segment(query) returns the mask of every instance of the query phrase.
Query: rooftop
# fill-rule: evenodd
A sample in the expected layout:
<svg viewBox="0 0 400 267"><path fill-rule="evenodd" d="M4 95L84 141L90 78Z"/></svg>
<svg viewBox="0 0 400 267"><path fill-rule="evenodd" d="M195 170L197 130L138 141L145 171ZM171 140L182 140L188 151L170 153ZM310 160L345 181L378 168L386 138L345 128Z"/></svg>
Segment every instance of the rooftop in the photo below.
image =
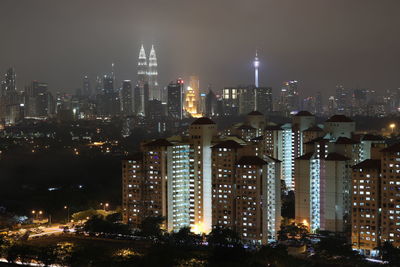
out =
<svg viewBox="0 0 400 267"><path fill-rule="evenodd" d="M325 139L322 137L318 137L314 139L304 143L305 144L313 144L318 142L322 142L323 141L327 142L330 140Z"/></svg>
<svg viewBox="0 0 400 267"><path fill-rule="evenodd" d="M261 166L267 164L267 162L266 162L260 158L256 156L244 156L240 158L240 159L237 163L237 165L254 165Z"/></svg>
<svg viewBox="0 0 400 267"><path fill-rule="evenodd" d="M313 152L308 152L310 153L307 153L295 159L298 160L310 160L314 154Z"/></svg>
<svg viewBox="0 0 400 267"><path fill-rule="evenodd" d="M236 141L230 140L225 140L227 141L223 141L217 144L212 147L213 149L216 148L233 148L235 149L243 147L238 143Z"/></svg>
<svg viewBox="0 0 400 267"><path fill-rule="evenodd" d="M345 137L340 137L336 140L335 144L358 144L359 142L355 140Z"/></svg>
<svg viewBox="0 0 400 267"><path fill-rule="evenodd" d="M367 159L351 167L354 169L376 169L380 170L381 168L381 162L380 160L372 159Z"/></svg>
<svg viewBox="0 0 400 267"><path fill-rule="evenodd" d="M206 117L202 117L197 119L190 125L206 125L215 124L215 122L210 119Z"/></svg>
<svg viewBox="0 0 400 267"><path fill-rule="evenodd" d="M365 134L362 138L363 141L383 141L384 139L383 137L379 135Z"/></svg>
<svg viewBox="0 0 400 267"><path fill-rule="evenodd" d="M264 137L262 134L261 136L257 136L257 137L251 139L251 141L261 141L265 138Z"/></svg>
<svg viewBox="0 0 400 267"><path fill-rule="evenodd" d="M157 139L155 140L145 144L144 146L149 147L155 147L168 146L172 146L173 144L167 140L165 139Z"/></svg>
<svg viewBox="0 0 400 267"><path fill-rule="evenodd" d="M265 115L258 111L252 111L246 115L254 116L258 115L256 116L261 116Z"/></svg>
<svg viewBox="0 0 400 267"><path fill-rule="evenodd" d="M313 114L307 111L300 111L295 115L293 116L315 116Z"/></svg>
<svg viewBox="0 0 400 267"><path fill-rule="evenodd" d="M267 125L265 128L265 130L269 131L278 130L282 130L281 125Z"/></svg>
<svg viewBox="0 0 400 267"><path fill-rule="evenodd" d="M331 152L333 153L329 153L326 157L325 160L332 161L346 161L350 159L346 157L341 154L335 152Z"/></svg>
<svg viewBox="0 0 400 267"><path fill-rule="evenodd" d="M139 152L135 153L131 155L124 157L123 156L123 160L141 161L143 160L143 154L142 152Z"/></svg>
<svg viewBox="0 0 400 267"><path fill-rule="evenodd" d="M317 126L313 126L305 130L303 131L305 132L322 132L323 130L323 129Z"/></svg>
<svg viewBox="0 0 400 267"><path fill-rule="evenodd" d="M352 122L354 121L344 115L333 115L333 116L329 118L329 119L325 121L328 122Z"/></svg>
<svg viewBox="0 0 400 267"><path fill-rule="evenodd" d="M395 143L397 144L394 144L388 147L381 150L383 152L389 152L391 153L400 152L400 143Z"/></svg>
<svg viewBox="0 0 400 267"><path fill-rule="evenodd" d="M236 129L245 130L254 130L255 128L249 125L246 125L244 124L240 126Z"/></svg>

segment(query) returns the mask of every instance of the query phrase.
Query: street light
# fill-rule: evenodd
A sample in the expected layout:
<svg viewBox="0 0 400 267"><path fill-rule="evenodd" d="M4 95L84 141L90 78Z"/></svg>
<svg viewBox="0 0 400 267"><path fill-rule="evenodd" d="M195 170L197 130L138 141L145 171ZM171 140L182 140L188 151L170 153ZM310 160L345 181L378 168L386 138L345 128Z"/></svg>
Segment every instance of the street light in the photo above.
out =
<svg viewBox="0 0 400 267"><path fill-rule="evenodd" d="M70 217L70 211L68 206L66 205L65 204L64 208L67 212L67 223L71 220L69 219Z"/></svg>
<svg viewBox="0 0 400 267"><path fill-rule="evenodd" d="M394 123L392 123L388 126L391 128L391 132L393 133L395 128L396 128L396 124Z"/></svg>

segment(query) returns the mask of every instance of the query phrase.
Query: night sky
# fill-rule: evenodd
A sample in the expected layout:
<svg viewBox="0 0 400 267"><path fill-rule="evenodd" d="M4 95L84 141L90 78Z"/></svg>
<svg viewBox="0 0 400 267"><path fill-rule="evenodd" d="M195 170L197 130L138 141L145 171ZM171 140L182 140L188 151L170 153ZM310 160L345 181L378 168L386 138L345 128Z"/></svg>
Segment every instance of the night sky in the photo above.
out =
<svg viewBox="0 0 400 267"><path fill-rule="evenodd" d="M51 91L73 91L81 86L82 75L89 75L94 85L94 77L111 71L111 63L115 62L117 79L136 79L136 67L140 44L144 44L148 54L151 44L155 44L159 62L159 83L163 86L179 77L187 78L191 74L199 74L202 89L211 83L214 89L219 90L224 86L253 83L253 72L251 63L255 50L259 50L261 65L261 86L273 86L275 94L284 80L297 79L304 95L321 91L332 94L337 83L349 88L367 88L381 91L400 87L400 0L225 0L149 0L145 1L127 0L0 0L0 70L2 74L10 65L17 69L19 90L34 79L47 82Z"/></svg>

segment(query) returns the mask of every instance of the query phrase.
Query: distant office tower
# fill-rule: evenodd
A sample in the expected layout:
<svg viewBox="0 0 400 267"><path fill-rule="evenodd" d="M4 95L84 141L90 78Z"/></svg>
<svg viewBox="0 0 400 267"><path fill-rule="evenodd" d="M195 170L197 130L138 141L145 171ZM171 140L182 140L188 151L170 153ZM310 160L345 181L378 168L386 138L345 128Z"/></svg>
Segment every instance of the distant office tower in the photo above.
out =
<svg viewBox="0 0 400 267"><path fill-rule="evenodd" d="M272 98L272 88L270 87L259 87L255 89L256 91L256 108L255 110L259 111L265 114L272 112L272 105L273 107Z"/></svg>
<svg viewBox="0 0 400 267"><path fill-rule="evenodd" d="M259 83L258 70L260 62L259 63L258 54L256 50L256 53L253 63L255 71L255 87L259 87Z"/></svg>
<svg viewBox="0 0 400 267"><path fill-rule="evenodd" d="M334 96L330 96L328 99L328 113L330 116L334 115L337 109L337 105L336 104L335 98Z"/></svg>
<svg viewBox="0 0 400 267"><path fill-rule="evenodd" d="M337 87L336 85L336 90L335 99L336 105L337 111L336 109L336 114L350 115L350 109L349 111L350 105L351 97L349 93L342 85L338 85Z"/></svg>
<svg viewBox="0 0 400 267"><path fill-rule="evenodd" d="M7 95L7 94L15 92L17 90L16 85L16 73L14 68L9 68L5 74L4 79L1 84L1 95Z"/></svg>
<svg viewBox="0 0 400 267"><path fill-rule="evenodd" d="M51 99L51 94L47 91L48 85L47 83L42 83L37 81L33 81L31 86L27 87L25 91L25 108L26 116L31 117L47 117L51 111L51 107L50 103Z"/></svg>
<svg viewBox="0 0 400 267"><path fill-rule="evenodd" d="M153 44L149 55L148 73L149 93L149 99L151 100L155 99L157 100L161 100L161 92L159 88L157 77L158 77L156 53Z"/></svg>
<svg viewBox="0 0 400 267"><path fill-rule="evenodd" d="M353 92L351 106L351 114L352 116L361 115L369 115L369 105L373 103L374 100L375 102L375 91L373 90L361 89L354 89Z"/></svg>
<svg viewBox="0 0 400 267"><path fill-rule="evenodd" d="M299 100L298 81L294 80L286 82L285 81L283 88L281 89L280 104L280 110L286 113L287 115L293 112L295 112L299 111L300 107L299 106L300 102Z"/></svg>
<svg viewBox="0 0 400 267"><path fill-rule="evenodd" d="M184 108L185 110L188 114L189 115L193 117L201 117L201 113L199 112L200 92L199 84L199 80L198 76L190 76L189 85L186 91L185 92L185 103Z"/></svg>
<svg viewBox="0 0 400 267"><path fill-rule="evenodd" d="M133 97L134 107L133 105L134 110L134 114L136 115L140 115L142 111L142 100L141 93L142 89L138 86L136 86L133 91Z"/></svg>
<svg viewBox="0 0 400 267"><path fill-rule="evenodd" d="M222 96L223 110L225 116L238 115L239 113L239 88L226 87L223 90Z"/></svg>
<svg viewBox="0 0 400 267"><path fill-rule="evenodd" d="M155 100L150 100L148 103L148 110L146 114L146 117L155 122L160 122L165 115L164 112L164 107L161 101L157 100L153 99Z"/></svg>
<svg viewBox="0 0 400 267"><path fill-rule="evenodd" d="M102 94L103 92L103 85L102 78L99 76L96 77L96 82L95 95Z"/></svg>
<svg viewBox="0 0 400 267"><path fill-rule="evenodd" d="M104 94L110 94L114 93L114 80L113 76L104 75L102 82L103 84L103 90Z"/></svg>
<svg viewBox="0 0 400 267"><path fill-rule="evenodd" d="M90 80L89 80L88 76L84 76L83 80L82 89L82 94L87 97L91 96L92 93L91 90Z"/></svg>
<svg viewBox="0 0 400 267"><path fill-rule="evenodd" d="M118 114L120 111L120 104L119 95L120 94L115 91L114 83L114 79L113 75L104 75L102 81L102 88L101 93L97 95L98 115L105 116L112 116Z"/></svg>
<svg viewBox="0 0 400 267"><path fill-rule="evenodd" d="M208 117L212 117L217 115L217 98L213 91L210 89L206 96L205 103L205 116Z"/></svg>
<svg viewBox="0 0 400 267"><path fill-rule="evenodd" d="M383 102L385 110L386 113L391 114L400 112L400 88L396 88L398 89L392 89L386 90L386 91L383 98Z"/></svg>
<svg viewBox="0 0 400 267"><path fill-rule="evenodd" d="M207 94L205 93L200 93L198 107L198 113L204 115L206 112L206 98Z"/></svg>
<svg viewBox="0 0 400 267"><path fill-rule="evenodd" d="M194 75L191 75L189 81L189 85L193 91L194 93L196 102L200 101L199 100L200 90L200 86L199 77Z"/></svg>
<svg viewBox="0 0 400 267"><path fill-rule="evenodd" d="M126 116L132 115L133 113L133 96L132 98L133 92L132 85L130 80L126 80L122 82L122 87L120 92L121 110L122 114L123 114Z"/></svg>
<svg viewBox="0 0 400 267"><path fill-rule="evenodd" d="M317 92L315 99L315 114L317 115L321 115L323 112L323 99L321 93L322 92Z"/></svg>
<svg viewBox="0 0 400 267"><path fill-rule="evenodd" d="M203 232L207 233L211 231L212 225L212 205L211 201L212 191L212 176L211 147L213 138L217 136L217 128L215 123L209 119L204 117L198 119L191 124L189 128L189 139L193 149L192 160L192 170L191 189L193 189L193 199L194 207L191 211L191 225L199 232Z"/></svg>
<svg viewBox="0 0 400 267"><path fill-rule="evenodd" d="M16 73L14 68L9 68L5 74L4 80L0 80L0 120L5 122L7 124L13 124L17 121L21 119L23 116L21 112L23 112L23 102L20 93L17 92L16 81Z"/></svg>
<svg viewBox="0 0 400 267"><path fill-rule="evenodd" d="M184 83L182 79L178 79L176 83L172 83L172 82L169 84L167 89L168 93L167 104L168 113L168 117L179 120L183 119L183 93Z"/></svg>
<svg viewBox="0 0 400 267"><path fill-rule="evenodd" d="M289 94L288 95L288 103L291 110L291 111L295 111L299 110L299 95L298 82L297 80L294 80L287 82L286 85L288 89Z"/></svg>
<svg viewBox="0 0 400 267"><path fill-rule="evenodd" d="M241 88L240 87L238 95L239 99L239 114L242 115L250 113L252 111L256 110L256 88L252 86L247 86L249 87Z"/></svg>

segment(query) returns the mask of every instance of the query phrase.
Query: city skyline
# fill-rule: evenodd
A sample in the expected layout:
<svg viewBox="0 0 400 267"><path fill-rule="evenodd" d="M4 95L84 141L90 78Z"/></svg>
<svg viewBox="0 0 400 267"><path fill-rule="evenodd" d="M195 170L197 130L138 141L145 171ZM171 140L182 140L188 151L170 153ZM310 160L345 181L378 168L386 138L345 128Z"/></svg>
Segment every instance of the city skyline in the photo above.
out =
<svg viewBox="0 0 400 267"><path fill-rule="evenodd" d="M50 91L73 91L81 87L81 79L85 75L94 80L96 76L109 72L111 63L115 63L115 71L119 80L135 80L137 49L143 42L150 51L150 44L154 44L157 51L160 88L166 86L170 81L195 74L200 77L202 91L210 84L218 92L225 86L234 86L240 84L251 84L254 80L252 62L256 48L260 59L260 86L272 86L275 94L280 90L283 81L295 79L300 81L302 91L309 95L319 91L333 94L336 85L340 84L347 88L365 88L379 91L398 88L400 83L397 77L399 65L396 61L400 39L396 37L396 8L399 4L394 1L376 4L371 1L354 1L350 4L342 1L331 3L324 1L308 1L313 8L290 1L279 4L273 1L254 1L253 6L230 1L230 12L222 12L226 1L209 6L205 4L174 1L167 4L119 1L118 6L106 1L86 2L69 2L68 6L43 0L27 4L29 8L18 9L19 3L15 1L2 1L0 28L10 36L0 47L5 53L0 61L0 68L3 72L11 66L16 67L19 90L33 80L48 82ZM245 24L242 20L223 20L229 16L234 18L249 17ZM111 15L109 19L104 19L108 10ZM153 19L146 21L145 17L151 14ZM28 44L23 40L37 39ZM77 17L76 21L70 21L70 17ZM14 16L16 23L9 23ZM324 26L318 26L320 18ZM374 20L379 20L379 25L374 24ZM199 19L207 16L210 20Z"/></svg>

